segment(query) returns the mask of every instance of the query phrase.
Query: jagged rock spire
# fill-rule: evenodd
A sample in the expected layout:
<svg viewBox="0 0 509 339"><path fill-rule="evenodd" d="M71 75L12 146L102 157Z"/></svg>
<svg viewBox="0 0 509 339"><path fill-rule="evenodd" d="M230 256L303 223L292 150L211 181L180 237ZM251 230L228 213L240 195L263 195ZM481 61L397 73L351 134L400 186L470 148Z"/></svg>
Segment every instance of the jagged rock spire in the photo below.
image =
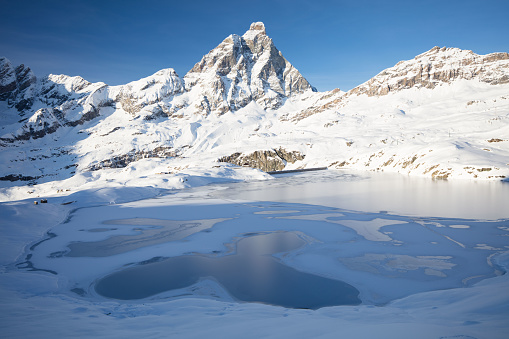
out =
<svg viewBox="0 0 509 339"><path fill-rule="evenodd" d="M231 35L206 55L185 75L186 88L203 96L199 108L209 112L216 111L220 114L230 111L235 111L254 101L266 109L274 109L282 105L286 98L308 91L315 90L303 76L286 60L270 38L266 34L265 27L262 22L256 22L251 24L250 28L243 36Z"/></svg>

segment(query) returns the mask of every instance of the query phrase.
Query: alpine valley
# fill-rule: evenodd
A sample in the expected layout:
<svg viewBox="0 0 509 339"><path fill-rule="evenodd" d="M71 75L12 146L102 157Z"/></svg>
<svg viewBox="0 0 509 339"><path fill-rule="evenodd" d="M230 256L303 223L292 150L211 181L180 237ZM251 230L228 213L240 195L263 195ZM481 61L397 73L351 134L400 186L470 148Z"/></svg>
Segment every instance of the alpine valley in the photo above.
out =
<svg viewBox="0 0 509 339"><path fill-rule="evenodd" d="M319 93L282 54L267 35L263 23L257 22L243 35L230 35L204 57L182 78L171 68L161 70L148 77L120 86L89 82L78 76L54 75L38 78L25 65L15 66L5 57L0 58L0 200L5 201L99 186L154 186L164 188L179 188L208 182L207 178L224 179L264 179L267 171L322 167L394 172L438 179L504 180L509 174L509 53L478 55L468 50L435 47L411 60L402 61L348 92L339 89Z"/></svg>

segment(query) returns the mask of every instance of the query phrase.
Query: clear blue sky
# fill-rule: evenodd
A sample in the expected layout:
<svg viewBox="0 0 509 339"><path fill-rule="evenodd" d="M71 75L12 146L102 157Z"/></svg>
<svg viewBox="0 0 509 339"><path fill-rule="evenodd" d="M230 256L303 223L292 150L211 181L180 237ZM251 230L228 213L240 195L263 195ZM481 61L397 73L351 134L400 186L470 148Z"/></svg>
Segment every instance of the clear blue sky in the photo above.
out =
<svg viewBox="0 0 509 339"><path fill-rule="evenodd" d="M190 68L227 36L234 33L242 35L253 21L264 21L268 34L285 57L320 91L329 90L337 87L348 90L371 78L382 70L431 49L435 45L468 49L480 54L495 52L509 52L509 0L428 0L382 1L358 0L344 1L296 0L220 1L185 0L175 1L141 0L137 1L95 0L82 1L62 0L0 0L2 15L0 22L0 56L6 56L16 65L23 63L32 68L36 75L55 74L80 75L91 82L102 81L112 85L123 84L149 75L163 68L173 68L183 77Z"/></svg>

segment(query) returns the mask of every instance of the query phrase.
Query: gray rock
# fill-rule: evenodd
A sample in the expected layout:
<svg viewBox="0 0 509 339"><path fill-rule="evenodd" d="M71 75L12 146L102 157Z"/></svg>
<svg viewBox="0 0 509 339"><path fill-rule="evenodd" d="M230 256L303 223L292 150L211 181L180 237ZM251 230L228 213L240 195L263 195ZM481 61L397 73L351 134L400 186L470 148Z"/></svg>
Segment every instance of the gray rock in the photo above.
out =
<svg viewBox="0 0 509 339"><path fill-rule="evenodd" d="M280 171L284 169L288 163L294 163L299 160L303 160L305 156L297 151L288 151L281 147L277 149L267 150L261 150L249 153L235 153L231 155L222 157L217 161L221 162L225 162L241 166L256 168L266 172L276 171Z"/></svg>

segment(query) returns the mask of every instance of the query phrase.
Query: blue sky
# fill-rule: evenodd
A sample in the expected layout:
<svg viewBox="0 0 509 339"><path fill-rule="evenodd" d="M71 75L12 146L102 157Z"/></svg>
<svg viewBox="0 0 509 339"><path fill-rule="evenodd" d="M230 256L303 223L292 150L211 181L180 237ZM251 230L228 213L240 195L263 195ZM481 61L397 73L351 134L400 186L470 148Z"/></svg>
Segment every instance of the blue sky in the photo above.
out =
<svg viewBox="0 0 509 339"><path fill-rule="evenodd" d="M163 68L173 68L183 77L192 66L230 34L243 34L253 21L264 21L268 34L285 57L320 91L329 90L337 87L348 90L366 81L384 69L431 49L434 45L468 49L480 54L495 52L509 52L509 0L468 0L374 1L370 0L334 1L307 0L209 1L194 0L168 1L149 0L135 1L97 0L81 1L64 0L26 1L0 0L3 15L0 21L0 56L6 56L16 65L23 63L32 68L36 75L55 74L79 75L92 82L102 81L112 85L122 84L150 75Z"/></svg>

